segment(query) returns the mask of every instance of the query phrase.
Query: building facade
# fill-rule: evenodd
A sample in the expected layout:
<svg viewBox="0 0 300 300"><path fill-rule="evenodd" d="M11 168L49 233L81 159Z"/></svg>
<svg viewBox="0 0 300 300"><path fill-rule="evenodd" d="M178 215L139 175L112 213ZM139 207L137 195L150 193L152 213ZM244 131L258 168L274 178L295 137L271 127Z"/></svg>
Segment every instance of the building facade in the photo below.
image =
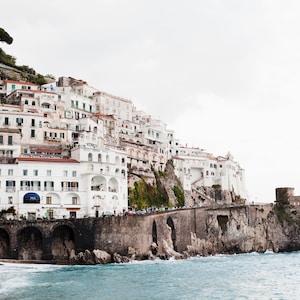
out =
<svg viewBox="0 0 300 300"><path fill-rule="evenodd" d="M176 175L180 180L185 191L190 194L200 187L220 186L224 190L246 197L245 178L244 171L229 153L224 157L216 157L198 148L182 147L173 130L168 129L165 123L142 111L136 110L131 101L96 90L84 81L68 77L62 77L55 82L39 86L29 83L4 80L2 86L2 92L5 96L5 101L0 106L0 209L6 210L13 206L17 218L42 218L97 217L104 214L120 214L128 209L128 186L133 186L140 176L153 180L154 176L153 171L164 172L168 160L173 159Z"/></svg>

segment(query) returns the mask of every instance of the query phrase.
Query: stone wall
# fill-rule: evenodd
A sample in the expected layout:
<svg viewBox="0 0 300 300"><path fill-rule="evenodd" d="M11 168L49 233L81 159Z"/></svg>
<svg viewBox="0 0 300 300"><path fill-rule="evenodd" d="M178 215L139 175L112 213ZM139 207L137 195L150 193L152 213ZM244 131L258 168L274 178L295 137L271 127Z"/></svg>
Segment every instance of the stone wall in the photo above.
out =
<svg viewBox="0 0 300 300"><path fill-rule="evenodd" d="M286 211L286 221L279 220L274 204L267 205L247 205L212 208L194 208L169 211L146 215L118 216L95 218L28 222L13 221L3 221L0 225L0 258L5 258L25 260L51 260L68 261L71 255L76 255L87 250L92 251L96 249L104 251L110 255L117 253L122 256L145 258L150 257L153 253L153 245L155 245L155 254L160 256L167 255L183 256L194 255L211 255L225 253L263 252L269 249L276 252L300 250L299 217Z"/></svg>

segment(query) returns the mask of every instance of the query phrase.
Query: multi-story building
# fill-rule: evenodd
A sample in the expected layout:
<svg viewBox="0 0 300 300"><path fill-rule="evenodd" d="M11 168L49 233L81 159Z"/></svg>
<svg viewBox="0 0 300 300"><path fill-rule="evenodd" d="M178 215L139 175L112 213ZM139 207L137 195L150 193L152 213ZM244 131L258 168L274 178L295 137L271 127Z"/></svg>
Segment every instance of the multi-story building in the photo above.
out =
<svg viewBox="0 0 300 300"><path fill-rule="evenodd" d="M84 81L68 77L60 77L57 83L46 84L41 87L30 83L3 80L1 93L5 95L5 103L0 106L0 199L0 209L7 209L12 206L16 208L17 216L26 218L49 217L54 218L96 216L107 213L121 213L127 209L127 187L132 185L141 175L153 182L154 175L152 171L164 171L168 160L173 159L176 175L180 180L186 193L192 195L200 187L220 186L224 190L246 197L244 171L229 153L226 157L216 157L198 148L181 147L173 131L166 128L166 124L160 120L155 119L145 112L136 110L131 101L99 91L91 87Z"/></svg>
<svg viewBox="0 0 300 300"><path fill-rule="evenodd" d="M70 79L71 86L66 86L64 91L58 94L59 88L47 85L40 90L30 89L15 89L6 98L7 104L3 104L0 108L0 145L1 163L0 188L1 192L0 201L0 208L5 209L14 206L18 217L31 218L55 217L53 218L97 216L108 213L120 214L127 209L127 160L126 153L118 147L108 148L104 140L107 134L113 136L112 128L107 129L112 123L107 124L108 117L101 118L93 113L92 93L96 91L88 87L86 83Z"/></svg>
<svg viewBox="0 0 300 300"><path fill-rule="evenodd" d="M238 163L234 161L233 156L229 153L224 157L220 156L216 157L211 154L204 151L204 149L183 147L179 147L175 150L176 154L173 158L175 169L175 173L182 183L184 190L189 192L196 191L200 193L199 187L219 187L224 191L228 191L245 200L248 196L245 184L245 173Z"/></svg>
<svg viewBox="0 0 300 300"><path fill-rule="evenodd" d="M64 156L62 151L43 148L32 149L32 153L13 159L8 163L1 163L1 184L0 188L1 194L0 202L3 209L14 206L18 216L26 218L42 218L46 217L57 218L101 216L99 215L109 213L119 214L127 209L127 182L126 155L122 152L77 147L71 150L71 157Z"/></svg>

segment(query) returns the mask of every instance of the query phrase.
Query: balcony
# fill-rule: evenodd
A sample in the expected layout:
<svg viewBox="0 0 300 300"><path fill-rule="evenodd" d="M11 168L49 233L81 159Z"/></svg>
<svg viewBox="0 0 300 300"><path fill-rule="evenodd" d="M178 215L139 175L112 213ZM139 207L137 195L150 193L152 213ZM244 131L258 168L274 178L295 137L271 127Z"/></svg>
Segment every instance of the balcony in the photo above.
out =
<svg viewBox="0 0 300 300"><path fill-rule="evenodd" d="M78 192L78 187L62 187L61 191L66 192L74 191Z"/></svg>

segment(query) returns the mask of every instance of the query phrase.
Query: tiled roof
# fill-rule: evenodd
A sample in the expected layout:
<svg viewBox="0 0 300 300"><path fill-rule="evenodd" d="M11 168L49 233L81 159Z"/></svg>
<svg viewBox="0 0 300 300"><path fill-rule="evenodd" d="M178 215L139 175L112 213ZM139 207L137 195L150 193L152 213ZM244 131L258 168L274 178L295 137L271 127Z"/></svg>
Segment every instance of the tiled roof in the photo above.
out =
<svg viewBox="0 0 300 300"><path fill-rule="evenodd" d="M19 156L18 161L23 161L40 162L47 162L64 163L78 163L80 162L74 159L69 159L51 158L47 158L39 157L41 158L33 157L20 157Z"/></svg>
<svg viewBox="0 0 300 300"><path fill-rule="evenodd" d="M41 148L31 148L32 153L33 152L37 152L39 153L43 152L50 153L50 152L55 153L61 153L65 151L61 149L57 149Z"/></svg>
<svg viewBox="0 0 300 300"><path fill-rule="evenodd" d="M4 82L9 83L24 84L34 86L38 86L38 85L28 82L22 81L8 80L4 80Z"/></svg>

